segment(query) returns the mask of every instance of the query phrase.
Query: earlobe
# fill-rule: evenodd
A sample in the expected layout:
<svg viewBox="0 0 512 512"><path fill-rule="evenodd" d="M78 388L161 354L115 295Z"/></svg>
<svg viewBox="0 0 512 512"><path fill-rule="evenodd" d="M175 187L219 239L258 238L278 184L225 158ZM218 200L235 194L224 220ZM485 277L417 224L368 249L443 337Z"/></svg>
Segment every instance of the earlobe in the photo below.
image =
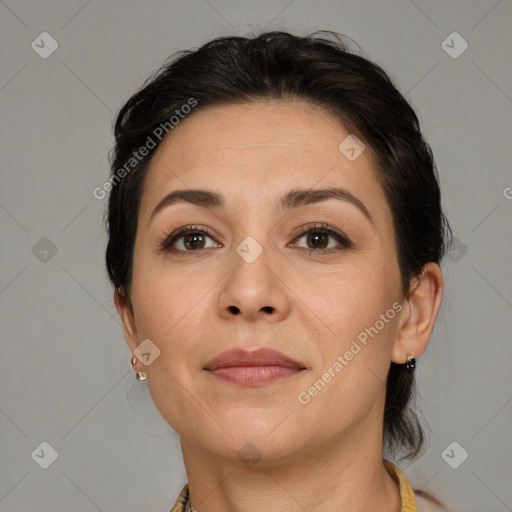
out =
<svg viewBox="0 0 512 512"><path fill-rule="evenodd" d="M120 289L116 289L114 293L114 302L123 325L123 329L125 340L132 353L138 345L138 334L133 314L127 304L124 296Z"/></svg>
<svg viewBox="0 0 512 512"><path fill-rule="evenodd" d="M411 292L403 310L403 316L400 322L392 354L392 361L398 364L404 364L407 360L407 355L417 358L424 352L433 329L442 300L444 286L442 272L439 266L433 262L429 262L423 268L421 273L411 282Z"/></svg>

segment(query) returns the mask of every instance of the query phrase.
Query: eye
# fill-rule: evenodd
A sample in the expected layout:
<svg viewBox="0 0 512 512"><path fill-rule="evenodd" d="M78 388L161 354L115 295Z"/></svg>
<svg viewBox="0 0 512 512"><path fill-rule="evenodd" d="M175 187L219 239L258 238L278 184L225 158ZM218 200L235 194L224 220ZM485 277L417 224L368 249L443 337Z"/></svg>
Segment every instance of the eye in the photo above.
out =
<svg viewBox="0 0 512 512"><path fill-rule="evenodd" d="M306 247L299 247L304 250L308 251L309 254L316 253L328 253L352 247L352 242L342 233L329 227L327 224L317 224L313 225L307 225L300 228L298 235L295 240L306 239ZM338 244L338 248L336 245L329 247L329 238L334 239Z"/></svg>
<svg viewBox="0 0 512 512"><path fill-rule="evenodd" d="M188 252L192 252L211 247L206 247L205 243L205 239L209 237L212 241L214 235L208 229L195 226L184 226L171 234L164 236L162 240L159 243L159 249L161 252L165 251Z"/></svg>
<svg viewBox="0 0 512 512"><path fill-rule="evenodd" d="M310 248L297 246L302 250L308 251L309 254L324 254L352 247L352 242L342 233L329 227L327 224L309 224L299 228L299 232L295 234L294 245L296 245L296 241L306 237L306 244L311 244ZM164 236L158 244L160 252L168 251L171 252L193 252L214 247L222 247L221 244L206 246L206 239L214 240L215 235L210 230L196 226L185 226L168 235ZM339 246L329 247L329 238L337 242Z"/></svg>

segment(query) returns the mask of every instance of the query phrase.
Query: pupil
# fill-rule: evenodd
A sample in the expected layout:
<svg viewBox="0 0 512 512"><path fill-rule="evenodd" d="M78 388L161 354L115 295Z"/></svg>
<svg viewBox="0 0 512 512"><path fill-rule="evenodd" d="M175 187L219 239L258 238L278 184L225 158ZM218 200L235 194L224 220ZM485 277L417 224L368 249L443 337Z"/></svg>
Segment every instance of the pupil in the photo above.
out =
<svg viewBox="0 0 512 512"><path fill-rule="evenodd" d="M201 242L205 243L204 242L204 240L201 240L202 236L203 235L197 234L190 234L185 236L185 246L189 247L187 246L190 244L192 248L201 248ZM190 241L193 240L192 242Z"/></svg>
<svg viewBox="0 0 512 512"><path fill-rule="evenodd" d="M325 243L325 241L326 237L325 234L317 233L319 234L310 234L308 238L309 242L312 239L314 239L316 244L318 241L319 236L320 238L323 237ZM327 244L323 243L321 248L325 248L325 245ZM317 248L319 247L317 244L315 248Z"/></svg>

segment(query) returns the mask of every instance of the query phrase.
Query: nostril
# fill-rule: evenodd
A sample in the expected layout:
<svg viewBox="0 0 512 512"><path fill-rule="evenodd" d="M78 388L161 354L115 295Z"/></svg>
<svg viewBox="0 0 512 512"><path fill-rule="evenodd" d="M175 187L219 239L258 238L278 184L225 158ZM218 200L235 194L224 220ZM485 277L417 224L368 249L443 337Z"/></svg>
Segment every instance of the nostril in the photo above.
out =
<svg viewBox="0 0 512 512"><path fill-rule="evenodd" d="M228 308L233 314L237 314L241 311L235 306L229 306Z"/></svg>

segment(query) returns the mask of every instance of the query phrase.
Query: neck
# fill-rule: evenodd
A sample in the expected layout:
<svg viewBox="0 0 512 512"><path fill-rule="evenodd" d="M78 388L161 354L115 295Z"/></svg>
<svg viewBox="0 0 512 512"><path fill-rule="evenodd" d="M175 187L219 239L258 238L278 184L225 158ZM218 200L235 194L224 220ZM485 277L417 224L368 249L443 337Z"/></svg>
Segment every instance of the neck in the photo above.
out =
<svg viewBox="0 0 512 512"><path fill-rule="evenodd" d="M181 443L188 480L191 504L197 512L254 512L264 510L279 510L283 512L315 511L335 510L339 512L360 512L374 510L381 512L401 512L401 503L398 485L384 467L382 455L382 442L371 442L382 437L375 431L361 432L362 425L358 425L358 429L350 439L345 435L344 439L337 438L307 447L302 447L299 453L285 461L263 463L263 459L251 467L244 466L240 461L222 458L214 454L207 454L194 444L190 444L182 439Z"/></svg>

